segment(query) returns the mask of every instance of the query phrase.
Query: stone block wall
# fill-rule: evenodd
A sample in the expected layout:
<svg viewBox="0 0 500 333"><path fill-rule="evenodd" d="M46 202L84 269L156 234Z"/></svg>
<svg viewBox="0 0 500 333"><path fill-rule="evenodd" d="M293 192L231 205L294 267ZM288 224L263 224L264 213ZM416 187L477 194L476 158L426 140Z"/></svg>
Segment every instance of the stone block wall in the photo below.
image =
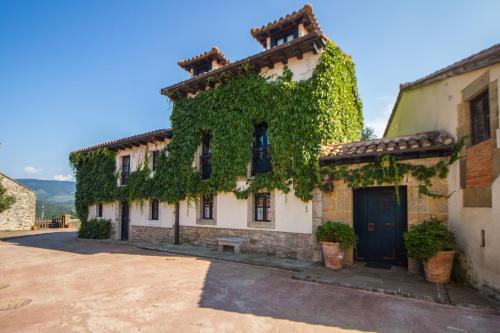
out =
<svg viewBox="0 0 500 333"><path fill-rule="evenodd" d="M35 192L19 184L13 180L1 174L0 175L0 181L6 190L8 195L14 196L15 200L14 204L11 207L0 214L0 231L23 230L30 230L35 222L36 196Z"/></svg>
<svg viewBox="0 0 500 333"><path fill-rule="evenodd" d="M180 226L180 242L198 246L203 246L211 248L217 248L217 237L241 237L245 239L245 248L244 252L249 252L273 255L289 258L312 261L318 259L315 250L317 251L315 239L312 235L308 234L258 230L220 228L214 227L208 227Z"/></svg>
<svg viewBox="0 0 500 333"><path fill-rule="evenodd" d="M161 242L174 243L174 233L172 228L156 227L144 226L130 225L129 236L130 240L139 240L151 242Z"/></svg>
<svg viewBox="0 0 500 333"><path fill-rule="evenodd" d="M426 219L432 216L447 220L448 216L448 200L444 198L435 199L430 197L419 194L418 183L416 179L407 175L400 185L407 187L407 206L408 226L421 223ZM343 181L334 181L333 191L328 193L323 193L322 200L322 221L324 222L329 220L343 222L353 226L353 190ZM431 191L436 193L445 194L449 194L447 178L443 179L438 177L433 177ZM405 161L405 163L413 164L434 165L442 158L429 158L425 159ZM353 250L346 251L345 262L350 263L353 261ZM387 186L394 186L394 184L384 184ZM358 167L361 165L354 165L350 167ZM380 187L385 185L376 185Z"/></svg>

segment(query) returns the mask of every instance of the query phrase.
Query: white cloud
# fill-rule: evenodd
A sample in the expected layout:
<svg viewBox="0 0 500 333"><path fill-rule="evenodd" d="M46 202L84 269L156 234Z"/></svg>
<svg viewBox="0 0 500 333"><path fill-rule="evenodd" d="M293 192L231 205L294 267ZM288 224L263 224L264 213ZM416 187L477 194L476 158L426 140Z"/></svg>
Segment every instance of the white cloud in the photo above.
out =
<svg viewBox="0 0 500 333"><path fill-rule="evenodd" d="M41 172L44 170L31 166L26 166L24 169L24 173L28 175L33 175Z"/></svg>
<svg viewBox="0 0 500 333"><path fill-rule="evenodd" d="M377 138L381 138L383 135L396 100L395 97L388 98L387 96L383 96L377 99L380 100L387 100L388 102L384 107L378 114L377 116L366 120L366 126L374 128Z"/></svg>
<svg viewBox="0 0 500 333"><path fill-rule="evenodd" d="M54 180L63 181L69 181L73 179L72 175L68 174L66 175L61 174L57 175L54 175L53 178Z"/></svg>

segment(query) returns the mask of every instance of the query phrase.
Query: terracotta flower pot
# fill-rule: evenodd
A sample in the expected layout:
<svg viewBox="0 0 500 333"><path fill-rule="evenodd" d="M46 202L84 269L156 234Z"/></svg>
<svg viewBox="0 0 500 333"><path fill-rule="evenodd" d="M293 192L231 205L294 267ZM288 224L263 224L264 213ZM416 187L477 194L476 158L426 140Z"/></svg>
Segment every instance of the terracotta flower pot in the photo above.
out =
<svg viewBox="0 0 500 333"><path fill-rule="evenodd" d="M323 253L324 262L326 267L335 270L341 269L343 265L344 251L340 247L340 243L330 242L321 242Z"/></svg>
<svg viewBox="0 0 500 333"><path fill-rule="evenodd" d="M435 283L444 284L449 283L450 279L455 251L440 251L435 255L424 262L424 266L425 274L427 281Z"/></svg>

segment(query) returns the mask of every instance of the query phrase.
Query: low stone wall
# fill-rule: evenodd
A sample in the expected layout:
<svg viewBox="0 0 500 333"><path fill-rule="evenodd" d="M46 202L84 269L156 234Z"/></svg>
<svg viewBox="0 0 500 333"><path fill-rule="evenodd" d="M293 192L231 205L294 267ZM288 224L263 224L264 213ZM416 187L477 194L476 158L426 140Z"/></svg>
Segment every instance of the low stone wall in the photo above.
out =
<svg viewBox="0 0 500 333"><path fill-rule="evenodd" d="M173 237L174 233L172 228L156 227L130 225L130 235L129 233L130 240L139 240L153 242L162 242L173 243Z"/></svg>
<svg viewBox="0 0 500 333"><path fill-rule="evenodd" d="M241 237L246 240L244 252L249 252L273 255L290 258L312 261L317 261L321 260L319 249L313 235L297 233L257 230L234 229L207 227L180 226L180 242L198 246L203 246L211 248L217 248L217 238L226 236L231 237Z"/></svg>

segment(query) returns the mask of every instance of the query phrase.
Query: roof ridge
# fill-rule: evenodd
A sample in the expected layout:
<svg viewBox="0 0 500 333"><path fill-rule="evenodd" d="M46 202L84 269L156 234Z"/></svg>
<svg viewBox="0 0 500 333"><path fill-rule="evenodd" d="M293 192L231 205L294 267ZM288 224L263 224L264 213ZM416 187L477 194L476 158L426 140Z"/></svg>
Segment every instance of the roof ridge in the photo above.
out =
<svg viewBox="0 0 500 333"><path fill-rule="evenodd" d="M102 143L83 148L75 150L72 151L72 153L92 151L97 149L104 148L107 146L123 143L136 139L149 136L163 133L167 134L172 131L172 128L169 128L165 129L160 129L134 135L122 138L111 140L106 141Z"/></svg>

